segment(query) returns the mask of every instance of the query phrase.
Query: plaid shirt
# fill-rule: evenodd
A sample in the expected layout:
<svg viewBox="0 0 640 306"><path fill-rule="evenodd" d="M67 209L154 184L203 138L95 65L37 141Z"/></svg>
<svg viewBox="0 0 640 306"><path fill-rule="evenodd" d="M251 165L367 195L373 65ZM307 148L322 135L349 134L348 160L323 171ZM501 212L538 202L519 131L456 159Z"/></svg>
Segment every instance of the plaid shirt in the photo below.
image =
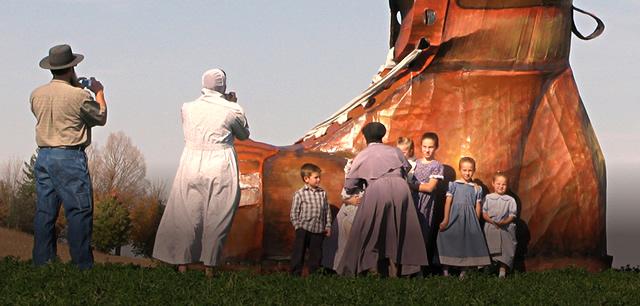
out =
<svg viewBox="0 0 640 306"><path fill-rule="evenodd" d="M305 184L305 186L295 192L293 198L291 209L290 218L293 225L296 230L301 228L313 233L323 233L326 229L330 229L332 220L331 213L327 199L326 192L321 188L314 189Z"/></svg>
<svg viewBox="0 0 640 306"><path fill-rule="evenodd" d="M107 110L101 108L88 91L72 86L68 82L54 79L49 83L38 88L33 91L30 98L32 112L36 118L36 142L38 146L88 146L91 142L91 127L105 125L107 118Z"/></svg>

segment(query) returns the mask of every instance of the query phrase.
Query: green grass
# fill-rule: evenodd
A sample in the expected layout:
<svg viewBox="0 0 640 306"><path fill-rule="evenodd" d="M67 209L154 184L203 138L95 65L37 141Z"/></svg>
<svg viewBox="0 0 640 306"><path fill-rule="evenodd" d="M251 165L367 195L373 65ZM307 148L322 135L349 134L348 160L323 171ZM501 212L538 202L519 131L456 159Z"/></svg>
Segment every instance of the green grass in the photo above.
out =
<svg viewBox="0 0 640 306"><path fill-rule="evenodd" d="M493 275L482 273L473 273L465 280L461 281L456 278L432 277L408 279L381 279L373 277L348 278L332 276L317 276L300 279L290 277L286 274L255 275L249 272L223 272L213 279L207 279L202 272L196 271L180 274L168 267L144 268L128 265L98 265L90 271L80 271L68 264L57 263L37 268L28 263L9 258L0 260L0 305L203 305L207 304L226 305L269 305L273 304L314 305L351 304L376 305L427 304L569 304L573 305L624 304L640 304L640 274L636 268L623 271L611 270L595 274L576 269L535 273L518 273L505 280L499 280Z"/></svg>

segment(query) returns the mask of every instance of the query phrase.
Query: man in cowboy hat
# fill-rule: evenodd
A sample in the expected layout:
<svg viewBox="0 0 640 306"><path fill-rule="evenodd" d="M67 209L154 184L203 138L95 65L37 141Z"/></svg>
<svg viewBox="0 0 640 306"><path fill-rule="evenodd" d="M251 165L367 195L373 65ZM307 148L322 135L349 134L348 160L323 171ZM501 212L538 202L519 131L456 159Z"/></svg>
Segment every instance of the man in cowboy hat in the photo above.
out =
<svg viewBox="0 0 640 306"><path fill-rule="evenodd" d="M35 265L42 265L56 258L56 246L55 223L62 202L68 226L68 242L73 263L82 269L92 268L93 258L91 245L93 208L92 189L84 148L91 143L91 127L105 125L108 116L102 83L93 78L87 88L95 94L95 98L79 84L74 67L84 59L83 55L73 53L69 45L59 45L51 48L48 56L42 59L39 64L41 68L50 70L53 75L52 81L34 90L30 96L31 109L36 118L36 141L39 149L34 169L37 199L34 223L34 236L33 261Z"/></svg>

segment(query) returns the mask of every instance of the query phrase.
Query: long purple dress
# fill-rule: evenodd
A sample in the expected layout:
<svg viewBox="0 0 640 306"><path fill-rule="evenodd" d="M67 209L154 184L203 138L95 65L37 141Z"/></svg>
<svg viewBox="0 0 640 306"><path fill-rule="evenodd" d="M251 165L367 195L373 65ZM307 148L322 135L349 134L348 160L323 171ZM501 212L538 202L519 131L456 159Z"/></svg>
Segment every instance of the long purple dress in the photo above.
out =
<svg viewBox="0 0 640 306"><path fill-rule="evenodd" d="M351 230L342 259L338 264L337 272L343 275L356 275L362 272L377 268L380 260L388 259L401 266L399 272L402 276L419 272L421 267L428 264L426 251L417 212L406 179L406 174L411 167L399 149L379 143L372 143L355 157L351 170L346 177L345 188L349 191L367 185L365 194L355 216Z"/></svg>
<svg viewBox="0 0 640 306"><path fill-rule="evenodd" d="M415 169L413 173L416 180L421 184L428 183L432 179L436 179L440 180L444 179L444 167L439 161L433 160L429 163L425 163L418 159ZM418 211L424 219L426 225L429 230L433 227L433 212L435 199L432 193L424 192L418 192L416 198L417 203L416 204Z"/></svg>
<svg viewBox="0 0 640 306"><path fill-rule="evenodd" d="M435 241L437 232L434 228L434 223L433 216L435 207L436 193L434 189L434 192L415 192L415 200L421 225L423 230L423 234L425 239L424 243L430 260L430 264L438 264L439 262ZM444 168L443 164L436 160L431 161L426 163L421 160L418 160L413 173L413 180L420 184L427 183L432 179L443 180L444 178Z"/></svg>

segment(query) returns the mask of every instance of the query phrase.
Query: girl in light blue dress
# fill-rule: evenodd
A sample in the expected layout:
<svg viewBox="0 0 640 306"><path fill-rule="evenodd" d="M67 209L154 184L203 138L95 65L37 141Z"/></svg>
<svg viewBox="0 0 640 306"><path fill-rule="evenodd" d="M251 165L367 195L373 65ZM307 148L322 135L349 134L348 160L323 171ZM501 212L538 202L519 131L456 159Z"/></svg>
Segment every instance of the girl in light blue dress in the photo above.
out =
<svg viewBox="0 0 640 306"><path fill-rule="evenodd" d="M508 182L508 178L503 173L498 173L493 176L492 182L494 193L487 195L483 205L483 217L486 222L484 228L485 235L492 260L496 261L500 263L499 275L500 279L506 277L507 270L512 268L517 243L516 236L516 226L514 222L517 214L517 205L514 198L506 194Z"/></svg>
<svg viewBox="0 0 640 306"><path fill-rule="evenodd" d="M459 163L459 168L462 179L449 183L449 188L447 192L443 220L439 227L440 231L437 241L440 262L443 266L443 272L445 276L449 276L449 267L453 266L463 268L459 278L464 278L466 268L489 265L491 263L485 238L479 220L481 214L482 188L473 182L473 177L476 167L475 160L469 157L463 157Z"/></svg>

